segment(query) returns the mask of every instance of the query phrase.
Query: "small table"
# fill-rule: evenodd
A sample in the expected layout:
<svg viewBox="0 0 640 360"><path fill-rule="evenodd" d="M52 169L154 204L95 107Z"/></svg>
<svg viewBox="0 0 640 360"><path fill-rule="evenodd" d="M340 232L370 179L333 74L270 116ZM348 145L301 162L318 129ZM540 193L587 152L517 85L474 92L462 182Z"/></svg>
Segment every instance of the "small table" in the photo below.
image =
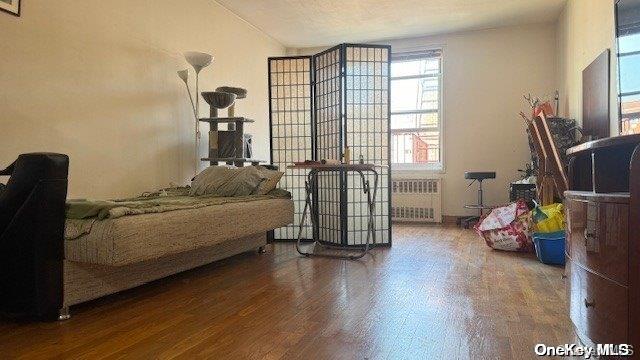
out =
<svg viewBox="0 0 640 360"><path fill-rule="evenodd" d="M299 164L286 167L289 169L303 169L310 170L305 185L306 196L305 201L305 205L299 227L296 249L299 253L305 256L319 256L339 258L356 259L363 257L369 250L371 238L375 244L375 202L379 175L375 168L383 166L372 164ZM320 254L315 254L312 252L305 252L301 250L300 246L303 228L306 220L308 210L311 209L311 222L313 234L318 224L316 224L314 215L318 213L317 203L315 207L312 200L312 195L318 187L317 175L321 172L355 172L359 174L362 182L363 193L367 194L367 203L369 211L367 230L367 239L364 247L354 247L346 245L328 245L320 243L317 239L313 239L313 244L337 250L361 250L358 254L352 255L346 254L342 255ZM373 192L371 190L370 183L364 173L367 172L372 173L374 177Z"/></svg>

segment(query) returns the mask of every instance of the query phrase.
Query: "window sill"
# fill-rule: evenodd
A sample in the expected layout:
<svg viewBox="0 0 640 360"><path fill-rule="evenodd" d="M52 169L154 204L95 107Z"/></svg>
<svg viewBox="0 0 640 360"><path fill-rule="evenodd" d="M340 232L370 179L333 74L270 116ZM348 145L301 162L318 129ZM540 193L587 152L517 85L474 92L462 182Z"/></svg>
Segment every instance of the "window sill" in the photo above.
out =
<svg viewBox="0 0 640 360"><path fill-rule="evenodd" d="M428 165L424 164L391 164L391 171L398 171L402 172L409 171L423 172L439 174L444 174L445 172L444 166L441 164L432 164Z"/></svg>

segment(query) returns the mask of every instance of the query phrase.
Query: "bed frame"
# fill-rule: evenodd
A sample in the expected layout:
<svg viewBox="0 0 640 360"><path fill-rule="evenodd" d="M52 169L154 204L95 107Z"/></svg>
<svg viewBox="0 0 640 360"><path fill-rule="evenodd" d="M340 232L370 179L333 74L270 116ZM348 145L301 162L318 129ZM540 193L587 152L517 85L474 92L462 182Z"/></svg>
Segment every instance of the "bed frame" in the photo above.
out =
<svg viewBox="0 0 640 360"><path fill-rule="evenodd" d="M247 251L256 250L264 252L272 229L290 223L293 219L293 202L278 202L278 210L270 209L268 219L260 223L256 220L255 234L245 234L235 240L226 236L224 241L178 253L174 253L121 266L102 265L65 259L65 245L64 234L69 158L62 154L42 153L22 154L11 166L0 172L0 176L10 176L7 185L0 193L0 314L12 317L33 317L44 320L64 320L69 318L69 306L84 302L127 289Z"/></svg>

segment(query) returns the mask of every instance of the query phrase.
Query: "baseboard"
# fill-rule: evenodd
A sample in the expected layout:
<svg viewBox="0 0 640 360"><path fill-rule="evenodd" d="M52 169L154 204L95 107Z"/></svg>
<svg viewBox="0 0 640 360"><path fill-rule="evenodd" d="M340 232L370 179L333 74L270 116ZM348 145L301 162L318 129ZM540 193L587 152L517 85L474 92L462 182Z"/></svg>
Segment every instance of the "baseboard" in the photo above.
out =
<svg viewBox="0 0 640 360"><path fill-rule="evenodd" d="M443 222L441 222L445 225L459 225L462 218L464 218L463 216L443 215Z"/></svg>

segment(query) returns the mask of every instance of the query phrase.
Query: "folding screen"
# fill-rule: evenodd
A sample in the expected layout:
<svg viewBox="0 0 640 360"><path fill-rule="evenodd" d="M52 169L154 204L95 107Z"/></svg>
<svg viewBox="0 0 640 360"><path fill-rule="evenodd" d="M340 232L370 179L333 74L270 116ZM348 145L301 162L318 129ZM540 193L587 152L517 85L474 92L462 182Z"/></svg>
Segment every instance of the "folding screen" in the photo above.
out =
<svg viewBox="0 0 640 360"><path fill-rule="evenodd" d="M305 203L305 182L308 170L283 170L294 161L302 161L315 158L312 132L312 102L311 57L288 57L286 58L269 58L269 67L270 124L271 156L272 163L286 172L278 185L291 192L294 203L294 224L274 230L274 239L297 239L298 226ZM311 226L307 225L304 229L303 236L308 239L312 237Z"/></svg>
<svg viewBox="0 0 640 360"><path fill-rule="evenodd" d="M294 161L330 159L341 159L346 146L350 147L351 163L358 163L361 158L364 162L388 166L390 158L389 137L390 76L389 69L391 51L390 46L342 44L310 57L282 57L269 59L269 77L272 162L283 169ZM312 235L324 243L348 245L360 245L366 243L368 214L367 197L362 192L362 185L358 173L320 173L318 180L318 192L313 195L318 207L318 213L314 215L317 226L313 235L309 225L304 229L303 238L310 239ZM390 171L388 167L378 168L380 175L377 189L375 226L376 234L372 244L391 244L390 204ZM297 227L304 204L304 181L307 171L287 169L280 186L292 192L295 203L295 214L294 225L276 230L274 239L289 240L297 239ZM310 107L299 106L297 89L302 89L302 98L311 100ZM308 77L292 76L294 62L296 74L301 69L308 72ZM307 126L308 130L302 131L297 127ZM374 178L369 177L372 188ZM307 99L307 89L311 94Z"/></svg>
<svg viewBox="0 0 640 360"><path fill-rule="evenodd" d="M341 57L340 47L337 46L315 55L313 59L314 79L314 120L316 139L316 151L317 159L340 159L343 152L341 133L342 116L341 97L342 90ZM321 241L337 244L343 243L342 232L341 208L342 184L342 174L334 172L326 172L318 174L318 184L317 203L318 207L316 237Z"/></svg>
<svg viewBox="0 0 640 360"><path fill-rule="evenodd" d="M345 143L350 149L353 164L358 162L361 155L364 162L390 166L390 90L390 80L389 71L391 50L389 46L357 45L345 45L345 123ZM351 173L347 177L347 187L349 223L348 228L348 244L365 244L366 235L368 211L366 194L363 194L361 181L357 174ZM378 170L380 175L376 200L376 243L390 243L390 172L388 167L383 167Z"/></svg>

